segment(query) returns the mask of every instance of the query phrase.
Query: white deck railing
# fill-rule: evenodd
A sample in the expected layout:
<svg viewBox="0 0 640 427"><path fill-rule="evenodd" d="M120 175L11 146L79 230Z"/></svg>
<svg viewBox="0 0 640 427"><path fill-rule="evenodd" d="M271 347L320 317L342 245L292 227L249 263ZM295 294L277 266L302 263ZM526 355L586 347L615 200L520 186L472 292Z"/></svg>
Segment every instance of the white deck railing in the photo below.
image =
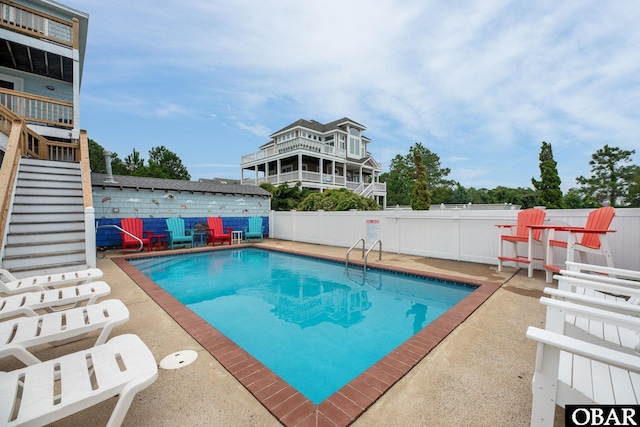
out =
<svg viewBox="0 0 640 427"><path fill-rule="evenodd" d="M381 239L385 251L429 257L497 265L498 231L496 224L515 223L518 210L494 211L457 210L413 211L388 210L384 211L314 212L271 212L269 232L272 238L336 246L347 248L362 237L373 241ZM611 228L618 231L609 235L613 259L616 267L640 271L640 208L617 209ZM547 224L566 224L574 226L584 226L590 209L573 210L548 210L546 220ZM367 220L377 221L375 239L371 234L371 226L367 227ZM589 262L600 265L602 261L598 256L590 255Z"/></svg>

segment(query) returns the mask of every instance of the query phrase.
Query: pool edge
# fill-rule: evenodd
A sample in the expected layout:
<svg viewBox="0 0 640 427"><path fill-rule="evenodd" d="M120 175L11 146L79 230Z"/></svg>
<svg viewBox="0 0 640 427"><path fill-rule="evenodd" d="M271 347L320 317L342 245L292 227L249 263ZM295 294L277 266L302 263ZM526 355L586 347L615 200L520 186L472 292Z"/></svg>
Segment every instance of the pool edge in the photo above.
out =
<svg viewBox="0 0 640 427"><path fill-rule="evenodd" d="M346 426L352 423L413 368L459 325L463 322L499 288L502 284L457 277L426 273L422 271L392 267L370 263L371 267L412 274L444 280L451 280L477 286L475 290L456 305L342 388L318 405L314 404L270 370L141 273L126 260L140 256L122 256L111 258L125 273L228 371L273 415L285 426L308 426L331 425ZM267 248L272 250L336 261L333 257L276 248Z"/></svg>

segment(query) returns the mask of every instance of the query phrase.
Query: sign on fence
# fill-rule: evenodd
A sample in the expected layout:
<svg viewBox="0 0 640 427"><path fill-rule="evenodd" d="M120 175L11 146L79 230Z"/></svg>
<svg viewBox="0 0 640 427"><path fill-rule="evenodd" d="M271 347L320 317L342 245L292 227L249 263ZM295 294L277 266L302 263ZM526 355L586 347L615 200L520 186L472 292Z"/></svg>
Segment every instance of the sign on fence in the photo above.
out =
<svg viewBox="0 0 640 427"><path fill-rule="evenodd" d="M376 242L379 238L379 220L367 219L366 222L366 241L368 246L369 246Z"/></svg>

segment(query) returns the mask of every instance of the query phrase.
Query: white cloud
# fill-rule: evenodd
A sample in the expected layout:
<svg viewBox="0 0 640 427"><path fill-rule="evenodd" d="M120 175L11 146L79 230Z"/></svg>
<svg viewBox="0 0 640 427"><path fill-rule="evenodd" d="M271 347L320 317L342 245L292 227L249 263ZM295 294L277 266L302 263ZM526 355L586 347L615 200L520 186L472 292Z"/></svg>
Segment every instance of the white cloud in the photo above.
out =
<svg viewBox="0 0 640 427"><path fill-rule="evenodd" d="M640 28L640 9L635 1L597 2L510 2L506 1L450 2L382 0L377 2L326 0L243 0L228 2L197 0L167 0L160 5L149 0L97 2L86 0L71 0L64 3L90 14L89 43L83 79L82 115L99 136L113 140L114 150L126 152L141 140L126 130L107 128L114 113L144 118L145 142L159 140L170 149L183 148L183 162L194 167L238 168L241 156L256 151L272 131L301 118L330 122L345 115L366 125L372 151L387 166L396 154L406 155L410 146L418 141L441 156L463 186L475 186L484 176L500 181L504 165L515 163L508 180L519 186L530 186L530 177L539 174L537 157L541 141L551 142L561 175L572 177L587 173L589 155L607 143L626 149L640 149L638 111L640 104ZM176 137L162 127L174 117L180 117L182 133ZM214 164L202 164L202 154L215 154Z"/></svg>

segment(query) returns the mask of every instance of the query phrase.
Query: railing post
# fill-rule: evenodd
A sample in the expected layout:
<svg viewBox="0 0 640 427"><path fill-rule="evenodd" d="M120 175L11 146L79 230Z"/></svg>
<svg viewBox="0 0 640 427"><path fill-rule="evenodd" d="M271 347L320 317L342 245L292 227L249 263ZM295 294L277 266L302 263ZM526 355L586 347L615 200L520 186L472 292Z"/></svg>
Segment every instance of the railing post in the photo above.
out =
<svg viewBox="0 0 640 427"><path fill-rule="evenodd" d="M95 212L93 207L85 207L85 219L84 217L85 225L85 250L86 262L89 267L95 268L97 261L96 262L97 254L96 239L95 216Z"/></svg>
<svg viewBox="0 0 640 427"><path fill-rule="evenodd" d="M16 176L20 158L22 154L21 140L23 124L20 120L14 118L12 125L7 147L0 170L0 210L1 214L0 225L0 244L3 249L5 245L5 237L11 201L13 194Z"/></svg>

